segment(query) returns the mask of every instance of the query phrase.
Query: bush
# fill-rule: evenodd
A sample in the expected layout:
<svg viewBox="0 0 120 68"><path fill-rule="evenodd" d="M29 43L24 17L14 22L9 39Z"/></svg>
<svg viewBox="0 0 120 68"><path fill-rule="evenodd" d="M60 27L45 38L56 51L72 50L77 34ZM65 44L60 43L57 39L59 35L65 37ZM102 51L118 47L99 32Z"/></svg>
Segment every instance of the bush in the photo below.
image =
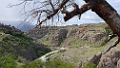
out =
<svg viewBox="0 0 120 68"><path fill-rule="evenodd" d="M111 27L105 27L105 31L108 35L112 33L111 29L109 28Z"/></svg>
<svg viewBox="0 0 120 68"><path fill-rule="evenodd" d="M0 68L16 68L17 64L16 64L14 56L10 55L5 55L7 56L1 56L0 59Z"/></svg>
<svg viewBox="0 0 120 68"><path fill-rule="evenodd" d="M40 61L34 61L30 63L22 66L22 68L43 68L42 65L43 67L43 63Z"/></svg>
<svg viewBox="0 0 120 68"><path fill-rule="evenodd" d="M98 66L95 64L91 63L87 63L83 65L83 68L96 68Z"/></svg>

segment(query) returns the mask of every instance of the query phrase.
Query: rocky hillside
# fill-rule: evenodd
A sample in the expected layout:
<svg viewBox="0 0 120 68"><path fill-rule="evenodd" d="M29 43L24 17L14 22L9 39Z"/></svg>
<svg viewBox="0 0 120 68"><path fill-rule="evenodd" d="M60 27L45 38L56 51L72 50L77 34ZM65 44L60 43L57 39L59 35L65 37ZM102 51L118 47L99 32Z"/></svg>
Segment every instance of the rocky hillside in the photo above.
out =
<svg viewBox="0 0 120 68"><path fill-rule="evenodd" d="M50 27L45 27L39 28L37 27L33 29L29 32L26 34L36 40L36 43L41 43L50 48L54 50L55 49L62 47L67 48L67 50L65 52L61 53L57 53L51 56L50 57L51 60L53 60L57 58L62 59L60 60L66 61L71 63L77 67L82 68L106 68L105 65L106 64L108 64L108 66L108 68L109 68L109 65L113 66L115 66L112 68L115 68L117 66L119 66L119 58L115 57L114 56L117 54L113 53L113 55L108 58L112 59L109 61L107 61L107 57L103 55L102 55L101 59L100 58L100 57L97 57L98 58L100 59L99 63L98 61L99 64L95 64L91 62L93 61L97 62L96 55L96 54L100 54L106 50L116 39L116 38L108 42L108 35L111 34L111 31L107 25L103 23L99 23L101 24L91 24L75 25L68 26ZM115 60L111 60L113 59L113 57L115 58ZM114 65L110 65L113 64L116 64ZM111 50L110 54L112 52ZM103 61L105 61L106 59L106 62ZM118 50L117 52L119 52ZM119 46L118 47L119 49Z"/></svg>
<svg viewBox="0 0 120 68"><path fill-rule="evenodd" d="M110 41L108 41L108 35L111 34L111 31L107 25L103 23L98 23L100 24L87 24L79 25L59 26L53 26L41 27L43 28L36 27L31 30L30 31L25 33L9 25L6 25L0 24L0 61L2 61L7 60L4 62L0 62L0 68L117 68L115 67L119 68L119 59L120 61L119 55L119 51L120 45L117 46L117 49L113 49L108 52L109 53L101 54L117 39L115 38Z"/></svg>
<svg viewBox="0 0 120 68"><path fill-rule="evenodd" d="M39 43L39 42L51 47L51 46L55 47L53 46L72 46L72 43L73 44L78 41L80 40L83 41L94 42L98 42L103 41L107 39L107 36L110 32L108 28L107 30L107 25L101 24L87 24L83 25L79 25L81 26L76 25L68 26L54 27L56 26L49 27L45 27L39 28L37 27L28 32L27 34L34 39L36 39L38 43ZM74 46L76 45L73 45L73 47ZM74 40L78 40L76 41Z"/></svg>

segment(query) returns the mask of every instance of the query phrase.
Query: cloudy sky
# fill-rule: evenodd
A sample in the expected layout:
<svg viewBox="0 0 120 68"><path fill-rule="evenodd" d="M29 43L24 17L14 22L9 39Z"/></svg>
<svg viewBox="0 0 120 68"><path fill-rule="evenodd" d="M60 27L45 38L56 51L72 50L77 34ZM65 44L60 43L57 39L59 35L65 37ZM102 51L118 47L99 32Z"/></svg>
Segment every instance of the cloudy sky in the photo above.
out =
<svg viewBox="0 0 120 68"><path fill-rule="evenodd" d="M22 7L20 6L9 8L8 6L12 4L16 4L20 2L17 0L0 0L0 21L22 21L24 19L22 15L21 16L21 11L23 11ZM89 23L93 23L103 21L102 19L97 16L94 12L89 11L87 12L86 13L82 15L81 20L80 20L76 17L73 18L65 23L66 24L80 24ZM120 1L120 0L107 0L118 12L120 15L120 7L119 9L120 3L119 5ZM77 4L78 3L80 3L82 5L84 2L82 0L78 0Z"/></svg>

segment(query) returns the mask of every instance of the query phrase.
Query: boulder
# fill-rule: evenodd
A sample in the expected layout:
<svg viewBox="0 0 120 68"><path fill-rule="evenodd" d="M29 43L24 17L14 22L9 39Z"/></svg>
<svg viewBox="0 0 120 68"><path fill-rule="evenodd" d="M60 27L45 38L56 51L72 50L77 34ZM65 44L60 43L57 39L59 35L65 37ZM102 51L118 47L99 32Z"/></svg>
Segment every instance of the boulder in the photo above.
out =
<svg viewBox="0 0 120 68"><path fill-rule="evenodd" d="M120 49L114 48L112 49L108 52L104 54L103 54L97 67L98 68L120 68Z"/></svg>

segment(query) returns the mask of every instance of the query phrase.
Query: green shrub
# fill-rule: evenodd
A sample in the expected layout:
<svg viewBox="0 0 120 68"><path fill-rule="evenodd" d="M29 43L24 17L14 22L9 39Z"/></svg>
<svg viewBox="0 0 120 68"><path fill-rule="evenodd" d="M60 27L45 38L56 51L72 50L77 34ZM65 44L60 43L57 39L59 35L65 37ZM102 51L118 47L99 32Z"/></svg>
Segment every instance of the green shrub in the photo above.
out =
<svg viewBox="0 0 120 68"><path fill-rule="evenodd" d="M68 62L66 62L62 60L58 59L53 59L55 60L50 61L45 64L46 68L77 68L74 66L75 65Z"/></svg>
<svg viewBox="0 0 120 68"><path fill-rule="evenodd" d="M1 56L0 59L0 68L16 68L17 64L16 64L14 56L10 55L5 55L7 56Z"/></svg>
<svg viewBox="0 0 120 68"><path fill-rule="evenodd" d="M83 68L96 68L98 66L95 64L91 63L87 63L83 65Z"/></svg>
<svg viewBox="0 0 120 68"><path fill-rule="evenodd" d="M40 61L34 61L30 63L22 66L24 68L44 68L41 66L45 65Z"/></svg>
<svg viewBox="0 0 120 68"><path fill-rule="evenodd" d="M111 34L112 31L111 31L110 27L105 27L105 31L107 34Z"/></svg>

